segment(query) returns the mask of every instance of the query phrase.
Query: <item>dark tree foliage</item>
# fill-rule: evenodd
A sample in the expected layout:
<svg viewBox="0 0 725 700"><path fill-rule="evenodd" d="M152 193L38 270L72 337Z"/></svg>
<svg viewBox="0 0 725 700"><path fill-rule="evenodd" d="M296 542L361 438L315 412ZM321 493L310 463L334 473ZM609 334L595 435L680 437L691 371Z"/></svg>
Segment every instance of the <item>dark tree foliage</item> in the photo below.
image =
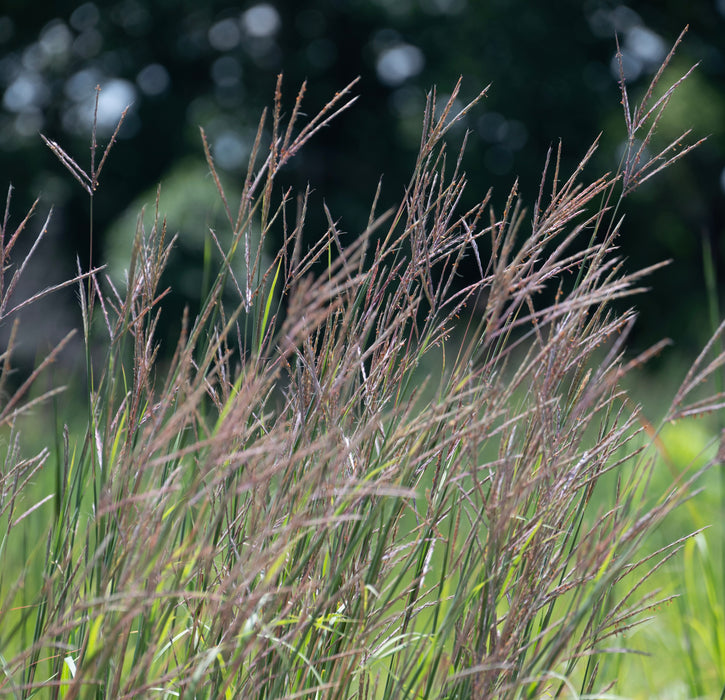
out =
<svg viewBox="0 0 725 700"><path fill-rule="evenodd" d="M685 24L691 27L673 65L682 72L699 60L702 65L684 85L658 135L662 146L690 126L695 138L710 134L708 142L664 177L641 189L622 234L622 250L635 266L673 257L676 268L658 274L656 294L642 300L641 343L666 334L683 343L706 334L701 242L707 237L720 260L719 240L725 231L725 137L721 128L725 120L725 2L667 0L659 3L564 0L555 4L508 0L296 0L240 3L157 0L96 3L5 1L0 19L0 169L15 188L13 210L18 213L41 191L44 207L55 206L53 247L38 262L38 274L53 278L72 274L76 254L88 266L88 197L59 166L38 135L41 131L87 165L94 87L100 84L99 141L105 144L126 101L132 104L93 201L95 264L104 262L112 246L107 237L121 214L149 192L190 158L201 158L200 125L206 130L219 168L239 184L261 109L271 103L277 74L284 73L285 102L291 109L298 87L307 80L306 104L312 112L358 75L359 103L320 135L285 172L288 185L315 189L307 235L316 238L326 229L323 200L343 229L353 234L364 227L380 174L384 175L381 208L395 199L407 182L418 143L425 94L434 85L445 96L462 75L464 100L492 82L484 107L467 118L469 195L475 200L491 186L501 207L516 176L525 201L533 202L548 147L563 139L563 172L575 167L598 131L606 130L597 163L616 170L618 150L625 135L617 85L615 32L619 37L631 94L640 94ZM177 264L194 265L193 255L183 256L183 235ZM52 333L46 315L40 335Z"/></svg>

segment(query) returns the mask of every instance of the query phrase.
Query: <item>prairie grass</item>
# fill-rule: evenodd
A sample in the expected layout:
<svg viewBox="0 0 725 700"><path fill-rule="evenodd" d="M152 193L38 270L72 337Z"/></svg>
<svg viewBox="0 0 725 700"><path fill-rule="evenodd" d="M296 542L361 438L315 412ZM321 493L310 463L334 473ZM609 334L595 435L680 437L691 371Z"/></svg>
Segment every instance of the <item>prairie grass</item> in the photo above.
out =
<svg viewBox="0 0 725 700"><path fill-rule="evenodd" d="M602 697L616 685L606 659L625 652L620 637L662 601L648 583L682 546L681 540L647 551L648 536L689 493L696 474L657 493L650 485L659 428L650 427L621 383L665 343L630 359L625 340L637 314L625 301L642 290L643 278L658 266L628 272L617 250L625 194L693 147L673 144L649 158L655 127L677 84L652 104L652 87L634 111L621 81L629 147L617 173L587 176L596 141L571 175L560 172L561 145L547 156L537 200L527 213L514 187L499 210L489 194L471 208L462 208L464 143L451 159L446 134L486 93L454 115L459 85L443 105L431 91L423 117L420 152L398 208L379 214L375 195L367 229L350 237L328 212L328 229L307 247L303 242L309 194L280 190L279 172L316 132L354 103L350 84L306 123L302 112L303 86L286 121L279 81L271 114L264 113L240 193L224 190L202 130L204 151L231 233L208 232L220 260L198 314L185 314L173 354L161 362L156 331L165 294L160 280L174 248L157 198L152 226L139 222L124 288L96 268L76 274L86 350L87 426L81 435L62 427L46 447L26 457L18 426L43 401L56 401L64 424L59 386L34 396L30 389L61 348L54 350L0 408L6 438L0 488L0 694L20 698L475 698ZM715 350L721 325L675 396L664 422L722 409L722 393L695 394L725 361ZM29 227L27 217L10 233L8 199L1 241L0 319L13 317L12 292L23 261L4 284L14 242ZM112 140L98 161L95 134L88 174L55 142L48 145L93 199ZM465 281L459 275L463 259L476 261L478 278ZM12 346L4 352L0 389L6 389Z"/></svg>

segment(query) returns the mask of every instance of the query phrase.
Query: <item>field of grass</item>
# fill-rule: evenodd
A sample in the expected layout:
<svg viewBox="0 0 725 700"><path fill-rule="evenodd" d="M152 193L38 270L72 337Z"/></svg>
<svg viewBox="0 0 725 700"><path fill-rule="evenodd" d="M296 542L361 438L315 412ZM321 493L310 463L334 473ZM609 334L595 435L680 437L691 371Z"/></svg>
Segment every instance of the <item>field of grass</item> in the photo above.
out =
<svg viewBox="0 0 725 700"><path fill-rule="evenodd" d="M41 390L56 350L18 388L11 388L12 342L2 356L0 421L3 465L0 477L0 695L18 698L371 698L721 697L725 690L725 625L723 621L722 479L719 428L722 325L676 386L658 421L637 405L636 376L659 345L634 358L626 350L638 293L648 270L627 271L617 249L628 193L697 144L655 146L655 127L679 80L657 100L652 93L662 74L634 108L621 81L628 147L616 174L588 175L596 141L574 173L560 173L560 149L549 151L537 200L524 207L514 188L500 209L490 195L463 211L463 151L449 155L451 126L486 94L455 115L457 88L444 104L431 92L423 118L420 154L398 209L379 213L374 201L366 230L344 235L330 213L328 229L309 247L302 243L309 195L281 190L278 173L312 136L353 103L349 85L312 118L303 117L303 87L287 120L282 117L280 81L270 114L263 115L247 173L238 193L223 188L202 132L202 143L229 231L208 231L204 298L197 314L186 313L173 352L161 357L156 330L167 293L162 275L175 245L163 215L163 188L146 223L140 218L124 283L100 270L77 271L86 364L80 418L71 391ZM43 236L25 219L10 227L10 196L3 224L0 320L10 323L18 309L12 295L25 267L12 256L20 235ZM92 165L87 172L54 141L47 144L89 195L91 207L113 139L101 154L92 134ZM478 278L465 281L459 273L463 259L476 261Z"/></svg>

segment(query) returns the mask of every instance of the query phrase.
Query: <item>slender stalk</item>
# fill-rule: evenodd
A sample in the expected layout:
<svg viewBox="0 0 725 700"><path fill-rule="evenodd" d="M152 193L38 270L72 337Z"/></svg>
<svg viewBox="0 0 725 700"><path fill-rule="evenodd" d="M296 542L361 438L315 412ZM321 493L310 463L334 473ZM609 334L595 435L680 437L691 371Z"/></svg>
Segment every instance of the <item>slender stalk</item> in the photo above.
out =
<svg viewBox="0 0 725 700"><path fill-rule="evenodd" d="M710 238L707 234L703 234L703 269L706 288L711 329L712 334L716 333L720 324L720 312L717 279L716 262ZM725 460L719 455L718 469L720 485L720 523L725 523ZM725 543L722 538L725 537L725 531L721 527L720 562L720 571L723 583L725 581ZM725 367L716 373L715 381L718 393L722 394L725 390ZM725 439L725 420L723 420L722 414L718 414L719 419L718 428L721 435L721 440ZM718 344L720 353L725 352L725 340L721 336ZM725 608L725 593L721 603Z"/></svg>

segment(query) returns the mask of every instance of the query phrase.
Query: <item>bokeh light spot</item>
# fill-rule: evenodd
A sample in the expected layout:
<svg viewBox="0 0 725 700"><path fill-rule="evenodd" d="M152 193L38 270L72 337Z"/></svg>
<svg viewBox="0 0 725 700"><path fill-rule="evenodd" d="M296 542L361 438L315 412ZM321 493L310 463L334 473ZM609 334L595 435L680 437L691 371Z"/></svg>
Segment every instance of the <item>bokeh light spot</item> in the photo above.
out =
<svg viewBox="0 0 725 700"><path fill-rule="evenodd" d="M144 94L151 96L156 96L165 92L170 87L170 77L168 72L164 66L158 63L154 63L146 66L139 72L136 79L136 83Z"/></svg>
<svg viewBox="0 0 725 700"><path fill-rule="evenodd" d="M20 113L34 110L46 104L49 96L48 87L40 74L30 71L23 71L7 88L3 96L3 106L11 112Z"/></svg>
<svg viewBox="0 0 725 700"><path fill-rule="evenodd" d="M280 15L274 7L267 3L261 3L244 12L241 19L242 25L249 36L260 38L265 38L272 37L279 29L281 25Z"/></svg>
<svg viewBox="0 0 725 700"><path fill-rule="evenodd" d="M402 43L387 49L383 50L378 58L376 66L379 79L388 86L397 86L421 72L425 63L422 51L416 47L409 44Z"/></svg>
<svg viewBox="0 0 725 700"><path fill-rule="evenodd" d="M208 33L209 44L215 49L219 51L227 51L233 49L239 44L241 37L237 22L232 19L224 19L211 26Z"/></svg>
<svg viewBox="0 0 725 700"><path fill-rule="evenodd" d="M213 151L213 157L216 164L223 169L228 170L234 170L240 168L249 154L249 150L247 145L239 135L231 131L225 131L219 135L214 144Z"/></svg>
<svg viewBox="0 0 725 700"><path fill-rule="evenodd" d="M667 48L663 39L653 31L643 26L636 26L627 32L625 45L627 50L634 56L641 61L646 64L648 68L653 69L657 68L665 57L667 53Z"/></svg>

